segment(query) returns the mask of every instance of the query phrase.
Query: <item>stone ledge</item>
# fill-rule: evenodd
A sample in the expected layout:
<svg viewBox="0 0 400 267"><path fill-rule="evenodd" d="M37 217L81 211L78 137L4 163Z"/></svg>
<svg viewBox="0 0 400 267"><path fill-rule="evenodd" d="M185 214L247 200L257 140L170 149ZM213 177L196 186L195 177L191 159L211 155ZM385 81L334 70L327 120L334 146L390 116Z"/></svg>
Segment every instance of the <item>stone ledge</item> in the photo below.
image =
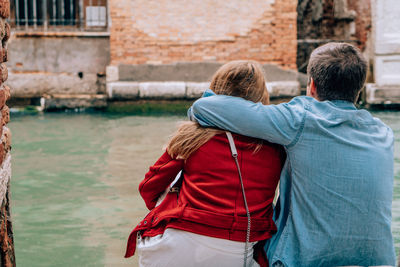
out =
<svg viewBox="0 0 400 267"><path fill-rule="evenodd" d="M112 83L107 83L107 93L108 97L113 99L120 100L118 99L125 100L123 99L128 100L138 99L139 97L139 83L137 82L110 82Z"/></svg>
<svg viewBox="0 0 400 267"><path fill-rule="evenodd" d="M201 97L204 91L209 88L210 83L209 82L199 83L193 82L189 82L187 83L186 84L186 98L193 99Z"/></svg>
<svg viewBox="0 0 400 267"><path fill-rule="evenodd" d="M271 98L275 98L294 97L300 95L301 93L300 83L297 81L280 81L278 82L274 82L266 83L267 88Z"/></svg>
<svg viewBox="0 0 400 267"><path fill-rule="evenodd" d="M394 104L400 104L400 85L394 86L395 85L390 85L382 86L375 84L367 84L366 87L366 102L373 105L376 104L378 105L383 104L387 105Z"/></svg>
<svg viewBox="0 0 400 267"><path fill-rule="evenodd" d="M52 95L57 94L97 94L99 89L97 84L98 78L97 74L93 73L86 73L82 79L77 74L69 73L17 73L9 72L7 83L12 89L11 92L11 97L23 98L34 97L41 97L46 94Z"/></svg>
<svg viewBox="0 0 400 267"><path fill-rule="evenodd" d="M112 82L107 84L107 94L109 99L118 100L149 99L195 99L201 97L202 93L210 86L208 82L197 83L195 82ZM300 95L300 83L297 81L282 81L280 82L271 82L266 84L271 98L275 98L294 97Z"/></svg>
<svg viewBox="0 0 400 267"><path fill-rule="evenodd" d="M107 76L110 75L107 79L109 81L124 81L147 82L173 82L177 81L188 82L202 82L209 81L217 70L223 65L223 63L215 62L179 62L168 64L147 64L127 65L123 64L116 66L110 65L110 69L107 70ZM297 81L299 74L296 70L285 70L274 64L263 64L262 66L265 74L266 80L270 82L289 81Z"/></svg>
<svg viewBox="0 0 400 267"><path fill-rule="evenodd" d="M153 98L162 99L178 99L185 98L186 92L186 84L183 82L144 82L139 84L139 97L142 98L155 99Z"/></svg>
<svg viewBox="0 0 400 267"><path fill-rule="evenodd" d="M89 95L85 94L77 95L63 95L59 94L57 95L46 95L41 98L41 108L44 110L70 109L81 108L103 108L107 107L107 95Z"/></svg>

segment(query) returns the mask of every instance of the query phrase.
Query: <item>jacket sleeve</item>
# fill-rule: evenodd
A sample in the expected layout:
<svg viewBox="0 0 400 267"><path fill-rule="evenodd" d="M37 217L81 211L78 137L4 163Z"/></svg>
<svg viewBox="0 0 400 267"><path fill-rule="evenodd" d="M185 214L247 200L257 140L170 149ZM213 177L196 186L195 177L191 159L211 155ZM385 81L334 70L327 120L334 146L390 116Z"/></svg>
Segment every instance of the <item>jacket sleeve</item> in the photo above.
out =
<svg viewBox="0 0 400 267"><path fill-rule="evenodd" d="M209 127L216 127L244 135L262 139L275 143L288 146L286 145L294 144L302 130L306 114L305 107L308 103L308 98L295 97L291 102L275 105L265 105L245 100L243 98L221 95L214 95L207 90L204 96L195 102L188 112L189 119L198 121L202 126Z"/></svg>
<svg viewBox="0 0 400 267"><path fill-rule="evenodd" d="M183 168L183 160L172 159L166 151L158 160L154 165L150 167L148 172L147 172L143 181L139 185L139 191L141 195L145 202L147 208L150 210L154 208L156 204L158 199L168 186L172 183L176 176Z"/></svg>

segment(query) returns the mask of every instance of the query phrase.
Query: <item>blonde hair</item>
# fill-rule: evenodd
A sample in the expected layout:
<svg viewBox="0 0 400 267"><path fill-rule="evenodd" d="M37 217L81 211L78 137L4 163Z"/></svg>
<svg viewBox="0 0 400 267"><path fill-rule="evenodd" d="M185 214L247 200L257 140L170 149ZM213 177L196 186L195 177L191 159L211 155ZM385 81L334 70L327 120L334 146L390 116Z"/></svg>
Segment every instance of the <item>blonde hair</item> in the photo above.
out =
<svg viewBox="0 0 400 267"><path fill-rule="evenodd" d="M266 87L264 75L261 65L254 61L249 61L241 60L239 61L232 61L225 64L219 68L213 76L210 84L210 88L214 93L239 97L255 102L260 102L264 104L269 104L269 95ZM194 122L183 122L169 142L167 146L168 153L171 157L186 160L191 154L217 134L223 133L224 131L212 128L205 128ZM261 148L262 142L256 146L255 151Z"/></svg>

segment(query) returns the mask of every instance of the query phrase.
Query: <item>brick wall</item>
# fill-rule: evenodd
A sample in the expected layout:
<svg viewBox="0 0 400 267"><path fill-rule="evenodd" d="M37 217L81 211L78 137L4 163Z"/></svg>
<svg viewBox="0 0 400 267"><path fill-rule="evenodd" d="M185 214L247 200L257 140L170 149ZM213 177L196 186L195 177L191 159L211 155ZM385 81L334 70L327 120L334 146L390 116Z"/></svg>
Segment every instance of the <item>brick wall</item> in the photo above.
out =
<svg viewBox="0 0 400 267"><path fill-rule="evenodd" d="M370 36L372 26L371 11L371 0L348 0L349 9L356 11L357 15L355 21L356 27L355 38L357 39L357 43L360 49L364 51L367 45L368 39Z"/></svg>
<svg viewBox="0 0 400 267"><path fill-rule="evenodd" d="M10 88L4 84L8 77L8 70L4 62L6 62L8 57L8 52L7 43L10 36L10 25L6 22L6 18L10 16L10 5L9 0L0 0L0 38L1 42L0 51L0 112L1 116L0 135L0 204L0 257L0 265L8 267L15 266L15 259L12 227L10 215L10 197L11 157L9 152L11 149L11 135L10 131L6 126L10 118L8 105L7 107L6 102L10 97Z"/></svg>
<svg viewBox="0 0 400 267"><path fill-rule="evenodd" d="M263 63L272 63L287 69L296 69L296 61L297 38L296 31L296 12L297 0L232 0L228 1L202 0L189 1L178 0L110 0L109 5L111 20L111 34L110 38L111 60L111 65L130 64L165 64L179 62L200 62L204 61L221 62L238 59L253 59Z"/></svg>

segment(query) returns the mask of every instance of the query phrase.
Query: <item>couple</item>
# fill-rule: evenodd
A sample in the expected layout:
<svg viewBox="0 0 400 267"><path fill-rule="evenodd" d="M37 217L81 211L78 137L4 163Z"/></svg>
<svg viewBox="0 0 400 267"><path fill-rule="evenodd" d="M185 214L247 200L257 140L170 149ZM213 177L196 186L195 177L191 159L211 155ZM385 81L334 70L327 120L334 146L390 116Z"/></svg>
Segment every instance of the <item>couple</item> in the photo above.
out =
<svg viewBox="0 0 400 267"><path fill-rule="evenodd" d="M391 230L391 209L393 182L393 131L365 110L357 110L354 104L365 82L367 65L359 50L350 44L330 43L314 50L309 59L307 96L296 97L288 103L269 106L265 82L259 65L251 62L232 62L225 65L214 75L210 88L201 99L197 100L189 111L190 118L205 127L215 127L237 133L232 135L221 130L201 127L193 123L185 123L171 140L164 155L151 167L139 188L147 206L151 211L132 233L128 242L127 257L134 253L137 239L140 266L266 266L362 266L395 265L395 255ZM181 169L184 175L178 199L167 201L168 196L159 206L155 207L158 198ZM280 195L273 213L272 201L280 177Z"/></svg>

